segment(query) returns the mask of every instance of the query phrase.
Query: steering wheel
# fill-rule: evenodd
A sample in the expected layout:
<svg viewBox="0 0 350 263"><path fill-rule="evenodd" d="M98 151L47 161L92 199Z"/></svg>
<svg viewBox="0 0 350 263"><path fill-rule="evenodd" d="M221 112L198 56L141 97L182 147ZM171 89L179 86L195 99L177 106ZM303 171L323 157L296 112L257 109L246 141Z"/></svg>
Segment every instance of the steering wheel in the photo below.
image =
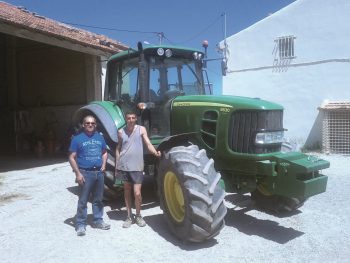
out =
<svg viewBox="0 0 350 263"><path fill-rule="evenodd" d="M172 89L174 90L169 90L164 93L164 98L167 100L171 99L180 95L182 95L184 94L180 91L176 89Z"/></svg>

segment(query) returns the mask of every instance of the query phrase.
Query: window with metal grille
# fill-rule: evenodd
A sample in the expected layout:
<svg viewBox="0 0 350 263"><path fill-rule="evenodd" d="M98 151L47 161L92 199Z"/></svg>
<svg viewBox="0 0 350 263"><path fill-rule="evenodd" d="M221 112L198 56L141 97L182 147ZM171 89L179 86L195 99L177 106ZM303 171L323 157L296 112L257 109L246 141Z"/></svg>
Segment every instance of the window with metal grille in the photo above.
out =
<svg viewBox="0 0 350 263"><path fill-rule="evenodd" d="M329 102L321 106L320 109L324 111L323 125L322 136L322 144L323 152L330 153L346 154L350 154L350 102L343 101L339 102Z"/></svg>
<svg viewBox="0 0 350 263"><path fill-rule="evenodd" d="M278 51L279 59L290 59L295 58L295 42L294 44L295 37L293 36L283 36L285 37L280 37L277 39L275 41L277 45Z"/></svg>

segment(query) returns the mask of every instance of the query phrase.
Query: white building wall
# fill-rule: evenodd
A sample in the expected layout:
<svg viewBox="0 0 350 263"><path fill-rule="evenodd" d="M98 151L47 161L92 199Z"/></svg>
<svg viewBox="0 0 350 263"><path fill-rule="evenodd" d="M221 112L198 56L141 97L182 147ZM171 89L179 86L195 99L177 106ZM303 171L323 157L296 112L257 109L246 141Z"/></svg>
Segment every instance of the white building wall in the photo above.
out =
<svg viewBox="0 0 350 263"><path fill-rule="evenodd" d="M306 142L309 146L318 142L320 138L321 127L318 123L318 108L324 100L350 100L350 33L350 19L348 15L350 11L350 0L299 0L263 20L227 39L229 51L227 75L223 79L223 94L257 97L279 103L285 107L284 120L284 125L288 130L285 137L301 146ZM278 55L278 48L275 39L290 35L295 36L295 59L280 61ZM223 41L219 44L223 47Z"/></svg>

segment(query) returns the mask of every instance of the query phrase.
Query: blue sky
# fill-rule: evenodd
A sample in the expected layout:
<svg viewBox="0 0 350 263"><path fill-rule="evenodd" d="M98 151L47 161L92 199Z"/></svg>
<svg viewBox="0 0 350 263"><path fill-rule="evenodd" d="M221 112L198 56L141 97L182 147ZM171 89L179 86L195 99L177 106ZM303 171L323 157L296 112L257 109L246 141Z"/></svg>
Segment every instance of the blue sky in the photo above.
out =
<svg viewBox="0 0 350 263"><path fill-rule="evenodd" d="M132 47L136 47L137 41L146 41L152 44L159 44L159 36L155 33L145 33L149 32L163 32L165 36L163 43L197 48L201 48L201 44L204 39L209 40L208 55L210 59L220 57L216 50L216 44L224 39L224 12L226 16L226 35L230 36L248 27L258 21L288 5L295 0L212 0L208 1L188 0L174 0L170 1L162 0L136 0L132 1L120 0L52 0L48 1L38 0L6 0L4 1L17 6L24 6L30 11L59 21L78 25L77 27L110 37ZM214 85L215 93L221 93L221 70L219 62L211 62L208 66L208 72L210 80ZM109 30L94 28L92 27L108 28ZM139 31L137 32L126 32L128 31Z"/></svg>

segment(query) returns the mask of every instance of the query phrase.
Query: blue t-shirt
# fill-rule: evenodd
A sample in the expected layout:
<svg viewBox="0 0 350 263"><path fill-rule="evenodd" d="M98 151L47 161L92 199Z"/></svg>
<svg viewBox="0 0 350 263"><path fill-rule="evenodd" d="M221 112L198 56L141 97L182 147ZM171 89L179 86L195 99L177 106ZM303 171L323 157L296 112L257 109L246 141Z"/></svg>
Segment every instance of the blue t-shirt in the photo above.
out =
<svg viewBox="0 0 350 263"><path fill-rule="evenodd" d="M79 168L86 169L96 167L102 167L102 155L106 150L106 144L104 139L102 135L97 132L90 136L85 133L86 132L81 132L81 133L73 137L69 149L70 152L77 152L77 163Z"/></svg>

